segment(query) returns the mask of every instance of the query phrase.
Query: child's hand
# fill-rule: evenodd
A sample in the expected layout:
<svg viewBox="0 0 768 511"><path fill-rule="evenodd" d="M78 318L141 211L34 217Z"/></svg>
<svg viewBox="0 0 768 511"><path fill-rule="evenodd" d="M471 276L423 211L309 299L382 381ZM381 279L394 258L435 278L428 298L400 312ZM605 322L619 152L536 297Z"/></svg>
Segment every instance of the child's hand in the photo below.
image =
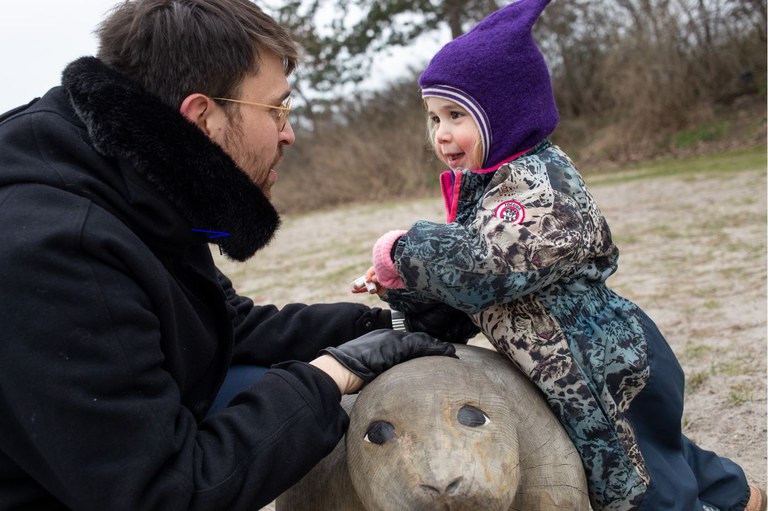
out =
<svg viewBox="0 0 768 511"><path fill-rule="evenodd" d="M367 292L370 293L376 293L376 284L372 282L366 280L366 276L361 276L351 283L351 292L355 294L359 294Z"/></svg>
<svg viewBox="0 0 768 511"><path fill-rule="evenodd" d="M365 275L360 277L352 282L352 293L357 294L367 292L371 294L380 294L386 290L382 287L381 287L376 276L374 267L372 266L367 271Z"/></svg>

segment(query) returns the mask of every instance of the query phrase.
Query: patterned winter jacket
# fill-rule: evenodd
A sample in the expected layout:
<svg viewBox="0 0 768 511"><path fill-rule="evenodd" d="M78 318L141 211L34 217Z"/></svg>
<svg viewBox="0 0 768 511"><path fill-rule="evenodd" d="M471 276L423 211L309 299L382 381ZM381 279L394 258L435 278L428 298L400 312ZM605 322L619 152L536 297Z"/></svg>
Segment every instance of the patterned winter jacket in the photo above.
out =
<svg viewBox="0 0 768 511"><path fill-rule="evenodd" d="M442 302L469 313L496 349L510 358L541 389L579 451L588 476L592 506L596 509L631 509L641 499L650 481L631 425L625 413L632 400L644 386L649 375L647 346L635 305L611 291L604 282L616 270L618 254L606 222L568 155L546 140L528 152L485 171L447 171L440 176L448 217L446 225L419 220L394 246L393 260L406 289L389 291L385 298L392 307L409 313L428 303Z"/></svg>

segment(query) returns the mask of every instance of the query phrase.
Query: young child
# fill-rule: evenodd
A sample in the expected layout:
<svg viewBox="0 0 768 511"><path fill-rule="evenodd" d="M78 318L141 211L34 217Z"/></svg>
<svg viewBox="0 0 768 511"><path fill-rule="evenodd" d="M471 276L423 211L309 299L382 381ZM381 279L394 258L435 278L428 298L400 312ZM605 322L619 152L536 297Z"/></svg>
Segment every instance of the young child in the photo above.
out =
<svg viewBox="0 0 768 511"><path fill-rule="evenodd" d="M365 274L392 308L407 313L441 302L469 314L499 352L507 355L542 391L578 449L587 474L591 505L596 510L765 510L764 492L749 486L739 465L698 447L681 433L684 373L662 334L639 307L606 287L606 279L617 270L618 253L605 220L569 157L546 139L559 122L548 69L532 37L532 27L549 0L520 0L492 14L468 33L447 44L434 57L419 79L436 156L451 168L439 177L447 211L447 224L418 221L407 231L392 231L379 238L374 247L374 266Z"/></svg>

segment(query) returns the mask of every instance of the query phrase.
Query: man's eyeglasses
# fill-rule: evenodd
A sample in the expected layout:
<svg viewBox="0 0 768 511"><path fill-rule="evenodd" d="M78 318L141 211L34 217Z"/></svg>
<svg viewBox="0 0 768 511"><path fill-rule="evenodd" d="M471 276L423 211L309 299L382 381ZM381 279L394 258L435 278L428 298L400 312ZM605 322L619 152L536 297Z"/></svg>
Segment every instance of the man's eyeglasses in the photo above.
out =
<svg viewBox="0 0 768 511"><path fill-rule="evenodd" d="M292 106L292 97L288 96L279 106L265 104L240 100L217 97L212 97L213 100L231 102L235 103L261 107L273 110L277 110L276 120L279 132L282 132L287 122L288 114L291 110Z"/></svg>

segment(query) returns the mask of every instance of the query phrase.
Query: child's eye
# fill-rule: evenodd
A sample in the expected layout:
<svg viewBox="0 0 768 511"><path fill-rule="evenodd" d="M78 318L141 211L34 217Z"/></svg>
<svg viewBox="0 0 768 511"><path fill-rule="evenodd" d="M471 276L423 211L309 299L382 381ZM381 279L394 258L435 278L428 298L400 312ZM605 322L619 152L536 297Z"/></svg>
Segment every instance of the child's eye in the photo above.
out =
<svg viewBox="0 0 768 511"><path fill-rule="evenodd" d="M435 125L440 124L440 121L439 116L433 115L435 116L430 116L430 122Z"/></svg>
<svg viewBox="0 0 768 511"><path fill-rule="evenodd" d="M458 111L451 111L450 114L451 119L455 120L460 118L464 116L465 114L464 112Z"/></svg>

